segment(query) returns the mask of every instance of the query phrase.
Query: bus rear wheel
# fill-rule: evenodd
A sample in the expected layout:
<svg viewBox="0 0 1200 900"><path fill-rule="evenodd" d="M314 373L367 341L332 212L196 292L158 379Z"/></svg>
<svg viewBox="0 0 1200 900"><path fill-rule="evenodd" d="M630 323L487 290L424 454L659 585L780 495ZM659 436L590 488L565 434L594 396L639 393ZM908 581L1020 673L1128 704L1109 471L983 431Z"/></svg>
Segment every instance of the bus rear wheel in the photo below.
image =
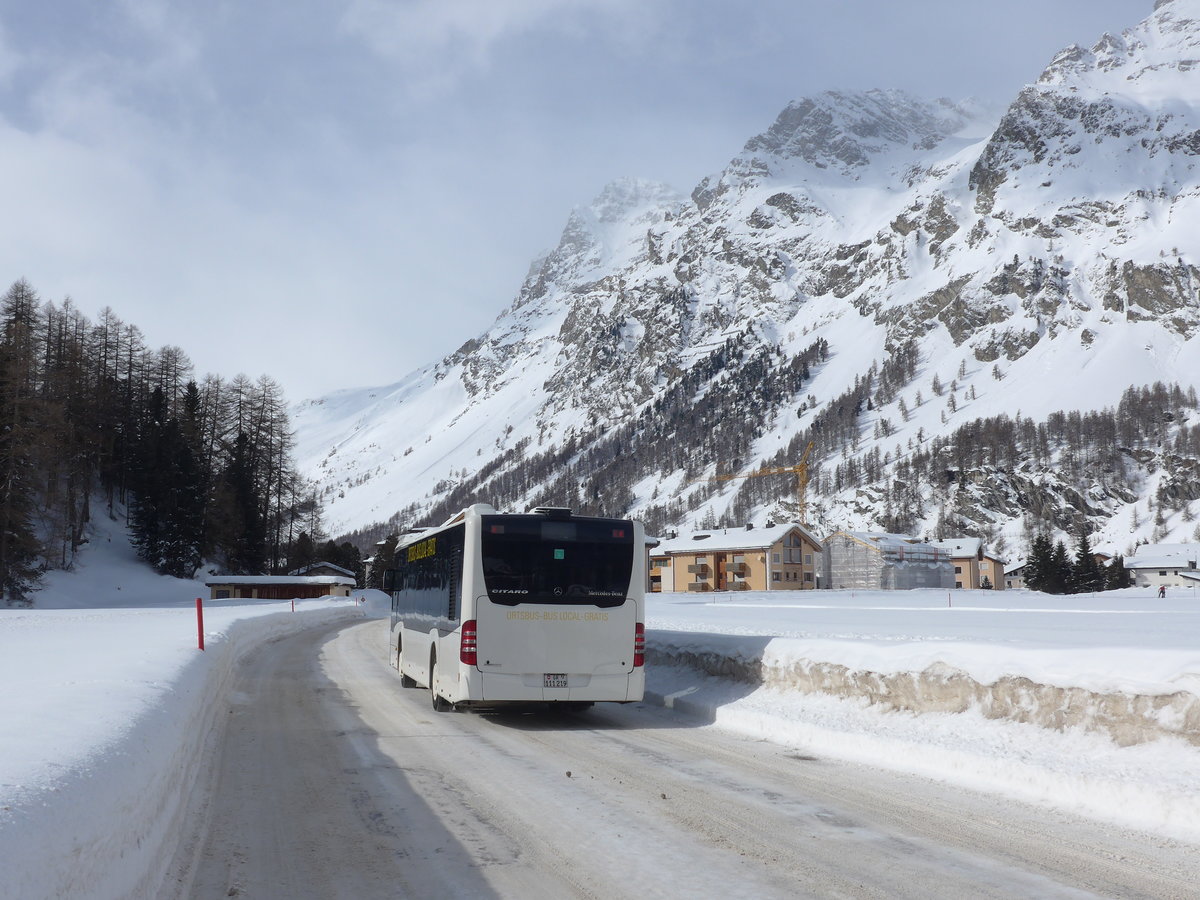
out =
<svg viewBox="0 0 1200 900"><path fill-rule="evenodd" d="M401 645L398 641L396 658L397 660L397 667L400 672L400 682L402 688L413 688L417 687L417 682L403 671L402 664L402 650Z"/></svg>
<svg viewBox="0 0 1200 900"><path fill-rule="evenodd" d="M436 656L431 654L429 674L429 684L431 695L431 701L433 710L437 712L446 712L452 709L451 704L437 692L434 679L436 664Z"/></svg>

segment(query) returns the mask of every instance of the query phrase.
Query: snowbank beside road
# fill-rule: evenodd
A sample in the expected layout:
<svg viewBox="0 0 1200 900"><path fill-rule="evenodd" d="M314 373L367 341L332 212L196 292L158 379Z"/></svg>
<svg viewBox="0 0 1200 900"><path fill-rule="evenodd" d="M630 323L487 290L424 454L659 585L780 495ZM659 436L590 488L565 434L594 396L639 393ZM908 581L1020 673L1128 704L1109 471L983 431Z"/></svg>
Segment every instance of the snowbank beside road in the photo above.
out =
<svg viewBox="0 0 1200 900"><path fill-rule="evenodd" d="M198 651L194 607L83 610L7 611L0 615L0 722L0 855L4 896L18 898L68 897L119 898L154 896L175 852L190 791L237 660L267 640L326 621L362 615L353 599L299 600L293 613L289 602L217 601L205 609L205 652Z"/></svg>
<svg viewBox="0 0 1200 900"><path fill-rule="evenodd" d="M1165 601L1133 589L1096 596L1055 597L1029 592L844 592L652 596L648 602L648 700L707 718L723 728L798 747L802 754L834 757L906 771L1200 842L1200 604L1189 590Z"/></svg>
<svg viewBox="0 0 1200 900"><path fill-rule="evenodd" d="M655 631L648 649L650 664L690 668L712 675L786 691L859 699L882 708L922 714L976 710L987 719L1006 719L1062 731L1073 728L1101 732L1123 746L1165 738L1179 738L1200 747L1200 676L1187 671L1200 660L1193 651L1163 651L1156 655L1130 649L1103 648L1109 669L1087 687L1078 684L1096 657L1095 652L1069 649L1043 650L1004 648L1003 661L993 658L978 644L944 642L871 648L871 652L836 641L775 638L765 641L716 634L702 640L693 632ZM1045 674L1056 667L1067 677L1055 679ZM1124 680L1115 676L1111 667L1129 672ZM1037 680L1026 673L1041 672Z"/></svg>

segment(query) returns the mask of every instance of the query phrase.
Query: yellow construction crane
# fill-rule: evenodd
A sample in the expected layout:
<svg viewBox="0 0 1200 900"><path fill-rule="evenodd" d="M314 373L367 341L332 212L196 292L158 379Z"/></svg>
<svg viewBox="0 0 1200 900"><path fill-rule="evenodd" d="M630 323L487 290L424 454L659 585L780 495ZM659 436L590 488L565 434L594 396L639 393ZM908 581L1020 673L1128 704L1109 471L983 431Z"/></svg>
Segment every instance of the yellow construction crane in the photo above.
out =
<svg viewBox="0 0 1200 900"><path fill-rule="evenodd" d="M716 482L783 474L795 474L797 481L796 493L799 506L799 518L800 524L807 524L807 515L806 496L808 481L808 457L814 443L810 441L806 447L798 463L791 466L767 468L748 473L736 474L723 474L715 475L703 480L709 482Z"/></svg>

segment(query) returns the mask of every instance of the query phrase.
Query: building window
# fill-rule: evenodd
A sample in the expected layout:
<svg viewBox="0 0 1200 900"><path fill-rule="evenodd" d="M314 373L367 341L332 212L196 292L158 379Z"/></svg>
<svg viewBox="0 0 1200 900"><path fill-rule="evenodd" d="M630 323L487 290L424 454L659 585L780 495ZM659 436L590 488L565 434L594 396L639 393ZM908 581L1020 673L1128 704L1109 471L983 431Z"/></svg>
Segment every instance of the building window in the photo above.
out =
<svg viewBox="0 0 1200 900"><path fill-rule="evenodd" d="M813 572L806 572L804 575L805 582L812 583L814 579Z"/></svg>
<svg viewBox="0 0 1200 900"><path fill-rule="evenodd" d="M960 581L956 581L955 584L955 588L960 589L963 587L962 582Z"/></svg>
<svg viewBox="0 0 1200 900"><path fill-rule="evenodd" d="M777 571L772 572L772 581L780 581L780 573Z"/></svg>
<svg viewBox="0 0 1200 900"><path fill-rule="evenodd" d="M961 566L955 566L954 568L954 572L957 576L958 575L962 574L962 570Z"/></svg>
<svg viewBox="0 0 1200 900"><path fill-rule="evenodd" d="M780 563L780 554L777 552L772 553L772 561L776 564Z"/></svg>
<svg viewBox="0 0 1200 900"><path fill-rule="evenodd" d="M804 555L804 565L812 565L812 554L810 553Z"/></svg>

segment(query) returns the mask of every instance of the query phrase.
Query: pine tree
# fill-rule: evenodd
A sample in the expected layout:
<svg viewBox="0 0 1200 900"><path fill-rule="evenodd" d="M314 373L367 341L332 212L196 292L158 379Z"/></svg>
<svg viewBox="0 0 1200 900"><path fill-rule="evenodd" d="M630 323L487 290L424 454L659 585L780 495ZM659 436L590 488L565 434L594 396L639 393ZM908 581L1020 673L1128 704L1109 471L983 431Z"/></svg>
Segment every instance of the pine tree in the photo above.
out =
<svg viewBox="0 0 1200 900"><path fill-rule="evenodd" d="M254 449L248 436L244 431L239 431L229 455L229 460L220 476L214 509L219 526L214 549L224 560L229 571L239 574L263 574L267 566L266 530L261 511L261 503L255 478Z"/></svg>
<svg viewBox="0 0 1200 900"><path fill-rule="evenodd" d="M287 558L287 567L289 572L294 572L302 570L316 562L316 552L313 541L306 531L302 531L290 546Z"/></svg>
<svg viewBox="0 0 1200 900"><path fill-rule="evenodd" d="M1125 565L1123 555L1118 554L1109 564L1105 573L1105 590L1115 590L1127 588L1132 586L1132 577Z"/></svg>
<svg viewBox="0 0 1200 900"><path fill-rule="evenodd" d="M166 394L157 386L152 393L147 408L147 419L142 428L136 447L137 470L131 475L130 525L139 556L161 573L189 579L200 565L202 555L205 481L195 453L187 438L185 430L175 418L168 418Z"/></svg>
<svg viewBox="0 0 1200 900"><path fill-rule="evenodd" d="M6 603L23 602L40 576L41 544L34 529L33 518L37 505L35 482L38 431L35 404L36 351L34 337L41 302L28 283L22 280L13 284L0 302L0 456L0 594Z"/></svg>
<svg viewBox="0 0 1200 900"><path fill-rule="evenodd" d="M1065 594L1069 592L1072 565L1069 554L1062 540L1055 543L1051 561L1049 583L1046 589L1048 593L1057 594Z"/></svg>
<svg viewBox="0 0 1200 900"><path fill-rule="evenodd" d="M1026 564L1024 581L1027 588L1037 591L1049 592L1052 581L1052 560L1053 550L1049 537L1044 534L1039 534L1034 539L1032 543L1029 557Z"/></svg>
<svg viewBox="0 0 1200 900"><path fill-rule="evenodd" d="M1069 580L1069 589L1071 593L1087 593L1103 590L1104 580L1104 574L1092 551L1085 528L1081 526L1073 565L1071 569Z"/></svg>
<svg viewBox="0 0 1200 900"><path fill-rule="evenodd" d="M398 534L392 533L377 545L375 554L367 576L365 580L367 588L383 589L383 572L393 567L396 544L399 538Z"/></svg>

